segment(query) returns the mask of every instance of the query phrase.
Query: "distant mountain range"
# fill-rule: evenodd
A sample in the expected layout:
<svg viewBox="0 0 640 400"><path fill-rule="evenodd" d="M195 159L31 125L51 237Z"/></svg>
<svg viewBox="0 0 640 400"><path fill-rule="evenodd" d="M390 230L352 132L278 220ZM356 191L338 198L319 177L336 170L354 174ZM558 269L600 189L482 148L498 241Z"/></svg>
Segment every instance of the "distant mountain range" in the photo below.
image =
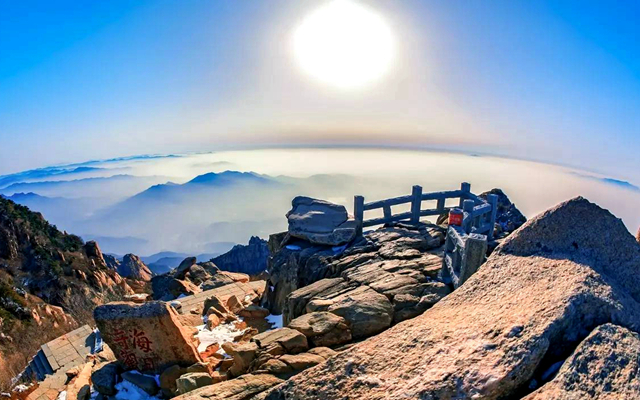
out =
<svg viewBox="0 0 640 400"><path fill-rule="evenodd" d="M238 243L246 243L253 234L265 237L276 231L287 229L284 214L288 211L292 198L299 194L320 197L329 190L333 195L332 200L339 202L341 193L348 199L362 182L347 175L318 175L305 178L282 176L273 177L249 172L226 171L201 174L184 183L158 182L162 177L140 177L128 175L84 178L65 181L51 181L14 183L0 192L42 214L62 229L81 233L84 240L97 240L105 252L120 254L148 254L163 249L175 249L179 254L164 255L153 260L143 259L151 268L174 268L187 254L206 254L209 258L223 253ZM220 243L228 244L221 250Z"/></svg>

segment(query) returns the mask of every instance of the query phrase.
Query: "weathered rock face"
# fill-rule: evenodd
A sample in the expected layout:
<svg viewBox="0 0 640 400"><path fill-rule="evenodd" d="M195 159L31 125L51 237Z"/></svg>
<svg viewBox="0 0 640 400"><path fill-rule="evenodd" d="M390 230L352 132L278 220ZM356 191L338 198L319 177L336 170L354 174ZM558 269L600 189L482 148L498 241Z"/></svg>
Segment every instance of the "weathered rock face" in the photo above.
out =
<svg viewBox="0 0 640 400"><path fill-rule="evenodd" d="M478 196L486 201L489 194L493 194L498 196L498 207L496 219L496 223L500 228L498 232L498 236L505 236L505 234L509 234L517 229L526 222L526 217L519 211L502 190L497 188L483 193Z"/></svg>
<svg viewBox="0 0 640 400"><path fill-rule="evenodd" d="M304 334L311 343L315 346L334 346L347 343L352 340L352 335L345 319L335 314L327 312L313 312L301 316L291 321L288 327L296 330Z"/></svg>
<svg viewBox="0 0 640 400"><path fill-rule="evenodd" d="M120 266L120 261L115 257L111 255L107 254L106 253L103 257L105 261L106 266L110 269L116 271L117 271Z"/></svg>
<svg viewBox="0 0 640 400"><path fill-rule="evenodd" d="M639 244L640 242L640 228L639 228L637 233L636 234L636 240Z"/></svg>
<svg viewBox="0 0 640 400"><path fill-rule="evenodd" d="M393 318L393 307L386 296L379 293L365 285L353 290L340 295L333 299L333 303L326 310L344 318L347 322L349 326L353 337L357 339L374 335L386 329L391 325Z"/></svg>
<svg viewBox="0 0 640 400"><path fill-rule="evenodd" d="M150 281L153 275L149 268L141 261L139 257L133 254L128 254L123 257L122 263L118 266L118 272L121 276L133 279L135 280Z"/></svg>
<svg viewBox="0 0 640 400"><path fill-rule="evenodd" d="M200 361L200 357L187 331L180 323L176 312L164 302L153 301L141 305L130 303L112 303L97 307L94 312L95 321L105 341L114 352L117 358L129 369L136 369L142 372L160 373L166 368L173 365L188 366Z"/></svg>
<svg viewBox="0 0 640 400"><path fill-rule="evenodd" d="M610 324L605 324L595 329L578 347L562 366L557 375L553 380L525 398L524 400L552 400L597 399L640 399L640 381L637 376L640 369L640 338L638 334L621 327Z"/></svg>
<svg viewBox="0 0 640 400"><path fill-rule="evenodd" d="M228 252L210 260L219 268L224 271L237 272L252 275L256 275L264 272L267 268L267 261L270 253L266 241L255 236L252 236L247 245L236 245Z"/></svg>
<svg viewBox="0 0 640 400"><path fill-rule="evenodd" d="M310 243L323 245L334 246L342 245L348 243L355 238L356 230L355 221L349 219L348 214L345 207L343 206L320 200L302 196L298 196L292 200L292 209L287 214L289 235L309 241Z"/></svg>
<svg viewBox="0 0 640 400"><path fill-rule="evenodd" d="M307 303L313 298L338 294L363 284L375 284L371 287L391 298L394 294L408 291L416 295L423 296L423 290L415 286L436 281L441 267L441 257L436 250L444 243L444 230L436 226L425 226L414 229L399 226L384 228L365 234L365 239L360 242L352 244L343 251L335 251L324 246L315 246L302 241L293 242L291 246L286 246L272 256L269 262L269 285L274 288L267 293L269 307L273 314L285 313L285 320L289 321L303 314ZM325 279L318 287L313 285ZM301 293L292 294L300 289ZM329 281L324 278L337 279Z"/></svg>
<svg viewBox="0 0 640 400"><path fill-rule="evenodd" d="M255 396L268 389L283 382L282 380L271 375L267 374L248 374L231 380L222 382L212 385L206 386L175 398L178 400L199 400L203 399L214 400L247 400L254 399Z"/></svg>
<svg viewBox="0 0 640 400"><path fill-rule="evenodd" d="M530 221L509 237L480 269L465 284L420 316L404 322L333 357L331 361L301 373L269 393L265 399L379 399L386 398L493 399L525 396L533 380L544 383L542 377L549 367L567 357L575 346L597 326L609 322L633 329L640 328L640 305L637 301L638 284L636 278L640 264L640 247L621 222L609 213L580 197L562 204Z"/></svg>

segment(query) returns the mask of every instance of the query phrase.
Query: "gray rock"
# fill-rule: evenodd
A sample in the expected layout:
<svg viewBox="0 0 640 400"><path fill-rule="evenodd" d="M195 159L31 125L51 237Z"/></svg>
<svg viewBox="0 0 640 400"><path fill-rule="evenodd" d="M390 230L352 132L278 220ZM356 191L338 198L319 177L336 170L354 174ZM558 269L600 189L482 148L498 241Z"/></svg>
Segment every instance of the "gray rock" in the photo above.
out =
<svg viewBox="0 0 640 400"><path fill-rule="evenodd" d="M298 196L292 200L292 209L288 212L287 217L289 225L288 231L291 236L306 240L312 243L317 244L333 246L341 245L349 242L355 238L356 230L356 226L355 221L348 218L348 214L345 207L343 206L320 200L302 196Z"/></svg>
<svg viewBox="0 0 640 400"><path fill-rule="evenodd" d="M306 336L296 330L284 327L261 333L253 337L251 340L256 343L262 349L267 349L273 346L281 346L286 353L290 354L294 354L306 351L308 348L308 344Z"/></svg>
<svg viewBox="0 0 640 400"><path fill-rule="evenodd" d="M637 375L640 368L640 338L638 334L616 325L606 324L597 328L583 341L569 358L563 363L556 377L533 393L523 399L526 400L552 400L597 399L640 399L640 382Z"/></svg>
<svg viewBox="0 0 640 400"><path fill-rule="evenodd" d="M175 278L180 279L184 279L185 276L192 266L196 264L197 261L196 257L186 257L179 265L179 266L174 269L172 273Z"/></svg>
<svg viewBox="0 0 640 400"><path fill-rule="evenodd" d="M315 346L334 346L350 342L352 338L351 332L345 319L339 316L329 312L314 312L300 316L289 323L288 327L297 330L305 335L310 342Z"/></svg>
<svg viewBox="0 0 640 400"><path fill-rule="evenodd" d="M154 377L140 374L135 372L128 371L121 374L123 379L128 381L140 388L150 395L153 396L157 394L159 390L159 388Z"/></svg>
<svg viewBox="0 0 640 400"><path fill-rule="evenodd" d="M344 318L349 324L353 338L363 338L371 336L381 332L389 327L393 319L394 309L387 297L366 286L361 286L353 290L345 293L333 298L334 304L329 307L328 311Z"/></svg>
<svg viewBox="0 0 640 400"><path fill-rule="evenodd" d="M196 372L185 374L179 377L176 382L177 388L177 392L180 394L184 394L205 386L212 385L213 381L212 377L206 372Z"/></svg>
<svg viewBox="0 0 640 400"><path fill-rule="evenodd" d="M175 394L177 390L177 386L176 382L178 378L182 375L186 373L186 370L178 365L173 365L163 371L159 378L160 383L160 387L163 393L166 397L171 397Z"/></svg>
<svg viewBox="0 0 640 400"><path fill-rule="evenodd" d="M153 275L150 269L143 263L139 257L133 254L128 254L123 257L123 261L118 267L118 272L121 276L133 279L146 281L150 281Z"/></svg>
<svg viewBox="0 0 640 400"><path fill-rule="evenodd" d="M117 381L117 377L121 368L118 363L114 362L112 363L108 363L98 367L91 375L91 381L95 389L100 393L106 396L114 396L117 392L115 388Z"/></svg>

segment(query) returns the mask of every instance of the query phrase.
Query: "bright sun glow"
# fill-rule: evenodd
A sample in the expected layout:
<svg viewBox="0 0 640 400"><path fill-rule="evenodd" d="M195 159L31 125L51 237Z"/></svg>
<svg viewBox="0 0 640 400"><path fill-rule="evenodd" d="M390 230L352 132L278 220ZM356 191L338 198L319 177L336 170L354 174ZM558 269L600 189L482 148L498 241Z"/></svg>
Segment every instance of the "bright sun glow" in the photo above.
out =
<svg viewBox="0 0 640 400"><path fill-rule="evenodd" d="M343 88L357 87L380 78L390 68L393 57L393 40L391 31L385 21L375 12L366 7L348 0L336 0L320 8L305 18L294 34L294 45L295 55L303 70L312 76L324 82Z"/></svg>

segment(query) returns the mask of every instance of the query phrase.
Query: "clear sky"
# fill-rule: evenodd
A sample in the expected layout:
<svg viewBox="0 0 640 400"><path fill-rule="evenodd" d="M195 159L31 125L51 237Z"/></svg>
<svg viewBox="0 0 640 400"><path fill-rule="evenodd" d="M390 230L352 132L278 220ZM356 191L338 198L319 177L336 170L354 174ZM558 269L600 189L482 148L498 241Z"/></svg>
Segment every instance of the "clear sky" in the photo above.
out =
<svg viewBox="0 0 640 400"><path fill-rule="evenodd" d="M229 147L346 144L440 147L508 155L587 167L637 182L640 174L640 2L626 1L360 1L385 21L393 37L393 61L387 72L377 80L356 88L334 87L307 75L295 61L293 33L308 15L327 1L76 1L0 1L0 174L53 164L136 154L216 150Z"/></svg>

